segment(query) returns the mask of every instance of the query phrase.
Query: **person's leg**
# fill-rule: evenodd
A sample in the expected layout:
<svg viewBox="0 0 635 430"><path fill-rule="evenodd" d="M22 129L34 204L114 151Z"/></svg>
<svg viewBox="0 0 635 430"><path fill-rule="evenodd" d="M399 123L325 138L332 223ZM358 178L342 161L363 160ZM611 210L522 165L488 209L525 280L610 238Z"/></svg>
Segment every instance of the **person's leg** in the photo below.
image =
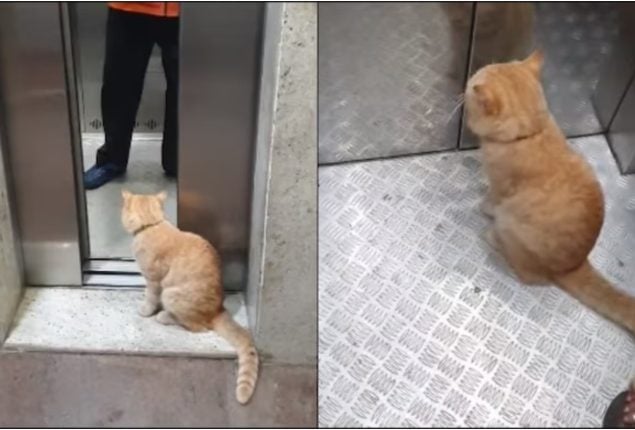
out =
<svg viewBox="0 0 635 430"><path fill-rule="evenodd" d="M166 78L165 110L164 119L164 127L162 149L162 165L165 172L168 176L176 176L178 163L177 164L178 120L178 77L179 61L178 57L179 45L178 35L179 33L179 23L178 18L171 18L163 21L159 30L158 42L161 48L162 56L162 63Z"/></svg>
<svg viewBox="0 0 635 430"><path fill-rule="evenodd" d="M144 15L117 11L109 9L108 13L106 39L106 48L101 96L102 117L104 122L105 144L97 150L96 165L84 175L86 189L90 189L99 187L124 172L127 166L133 129L140 100L147 66L154 43L150 18Z"/></svg>

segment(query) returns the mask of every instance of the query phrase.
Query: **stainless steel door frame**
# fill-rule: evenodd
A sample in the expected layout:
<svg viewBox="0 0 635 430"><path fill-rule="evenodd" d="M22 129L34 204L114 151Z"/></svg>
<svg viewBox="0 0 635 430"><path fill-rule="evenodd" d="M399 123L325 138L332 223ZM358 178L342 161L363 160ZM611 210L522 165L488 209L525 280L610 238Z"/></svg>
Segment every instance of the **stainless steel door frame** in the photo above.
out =
<svg viewBox="0 0 635 430"><path fill-rule="evenodd" d="M73 34L74 11L67 2L60 3L61 13L62 39L63 37L67 90L68 98L72 154L73 158L76 188L77 207L79 226L79 242L82 265L84 260L90 257L90 242L88 224L87 202L83 180L83 168L82 125L82 118L80 108L82 101L80 79L78 72L78 60L76 39Z"/></svg>
<svg viewBox="0 0 635 430"><path fill-rule="evenodd" d="M608 131L607 138L621 172L625 174L630 174L635 173L635 124L633 120L635 116L635 85L631 82Z"/></svg>
<svg viewBox="0 0 635 430"><path fill-rule="evenodd" d="M200 234L212 242L219 250L224 263L225 288L231 290L245 289L246 280L253 170L253 158L260 69L261 42L264 13L264 3L197 3L193 2L181 4L180 41L178 191L178 223L180 228Z"/></svg>
<svg viewBox="0 0 635 430"><path fill-rule="evenodd" d="M0 3L0 89L9 158L15 194L16 210L25 268L25 283L32 285L82 285L79 213L76 172L73 157L73 139L65 60L61 7L57 2L40 3Z"/></svg>
<svg viewBox="0 0 635 430"><path fill-rule="evenodd" d="M633 122L635 111L635 52L632 48L632 44L635 34L635 6L631 3L621 3L617 6L619 11L619 29L618 38L609 58L604 66L593 97L593 103L599 120L606 133L607 139L621 172L625 174L635 173L635 129Z"/></svg>

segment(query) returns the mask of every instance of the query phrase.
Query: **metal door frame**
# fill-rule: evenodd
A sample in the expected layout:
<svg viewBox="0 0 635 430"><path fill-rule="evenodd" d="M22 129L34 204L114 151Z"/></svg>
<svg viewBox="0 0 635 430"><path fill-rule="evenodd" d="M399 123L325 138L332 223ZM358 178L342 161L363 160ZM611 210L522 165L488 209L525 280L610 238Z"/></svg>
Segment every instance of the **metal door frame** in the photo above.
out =
<svg viewBox="0 0 635 430"><path fill-rule="evenodd" d="M74 9L70 8L68 2L60 2L60 13L66 75L67 93L69 107L70 127L74 167L76 179L75 184L79 221L79 243L82 266L86 260L90 258L90 243L86 195L83 180L83 163L82 132L80 108L81 96L78 90L79 82L78 78L77 47L73 37L72 24L76 19Z"/></svg>

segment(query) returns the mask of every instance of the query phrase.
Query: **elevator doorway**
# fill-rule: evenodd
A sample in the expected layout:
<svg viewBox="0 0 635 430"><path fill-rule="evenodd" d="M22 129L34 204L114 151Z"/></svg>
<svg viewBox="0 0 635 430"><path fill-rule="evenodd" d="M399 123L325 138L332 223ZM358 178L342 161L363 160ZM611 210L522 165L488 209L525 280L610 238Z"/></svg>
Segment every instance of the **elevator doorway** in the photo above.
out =
<svg viewBox="0 0 635 430"><path fill-rule="evenodd" d="M3 143L8 149L27 284L46 286L144 286L130 249L131 237L120 228L121 189L142 193L167 192L166 218L183 229L200 234L214 244L222 255L226 289L239 291L245 287L249 232L252 169L264 6L257 3L181 3L179 40L178 121L178 174L176 178L165 177L160 160L165 85L159 52L156 46L150 58L132 140L130 160L126 174L97 189L86 190L84 174L95 162L96 149L104 143L103 122L100 105L107 8L107 3L10 3L0 5L0 82Z"/></svg>

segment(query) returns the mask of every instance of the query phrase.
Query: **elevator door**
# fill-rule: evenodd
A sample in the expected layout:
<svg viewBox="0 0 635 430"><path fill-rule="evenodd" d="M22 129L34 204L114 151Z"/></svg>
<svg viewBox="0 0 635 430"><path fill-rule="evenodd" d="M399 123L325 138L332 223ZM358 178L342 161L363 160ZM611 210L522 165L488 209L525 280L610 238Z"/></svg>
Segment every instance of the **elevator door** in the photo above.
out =
<svg viewBox="0 0 635 430"><path fill-rule="evenodd" d="M6 138L3 149L8 155L10 182L14 186L17 218L25 268L25 281L32 285L80 285L82 278L81 268L80 213L76 190L76 172L73 160L73 138L66 76L60 5L54 2L41 3L0 3L0 106Z"/></svg>
<svg viewBox="0 0 635 430"><path fill-rule="evenodd" d="M5 149L10 156L11 177L16 191L18 221L26 269L26 282L31 285L82 285L82 265L92 257L84 237L87 230L81 160L82 154L81 133L96 116L86 116L84 112L99 112L94 106L98 97L87 97L81 82L96 86L97 65L92 64L88 73L82 66L90 55L81 56L82 49L98 49L95 40L80 42L72 36L72 9L65 4L49 3L5 3L0 5L0 112L7 137ZM227 289L235 290L245 288L252 173L252 160L260 58L263 6L257 3L183 3L181 17L180 52L178 172L178 224L182 229L201 234L219 249L223 262ZM90 31L84 23L75 27L80 35ZM118 222L118 209L110 217L109 222ZM120 208L120 199L112 203Z"/></svg>
<svg viewBox="0 0 635 430"><path fill-rule="evenodd" d="M246 283L247 253L249 241L249 225L253 176L252 163L254 148L257 98L259 86L261 41L264 10L264 3L193 3L182 3L181 28L179 126L178 224L181 228L201 234L219 248L223 262L225 288L230 289L243 289Z"/></svg>

